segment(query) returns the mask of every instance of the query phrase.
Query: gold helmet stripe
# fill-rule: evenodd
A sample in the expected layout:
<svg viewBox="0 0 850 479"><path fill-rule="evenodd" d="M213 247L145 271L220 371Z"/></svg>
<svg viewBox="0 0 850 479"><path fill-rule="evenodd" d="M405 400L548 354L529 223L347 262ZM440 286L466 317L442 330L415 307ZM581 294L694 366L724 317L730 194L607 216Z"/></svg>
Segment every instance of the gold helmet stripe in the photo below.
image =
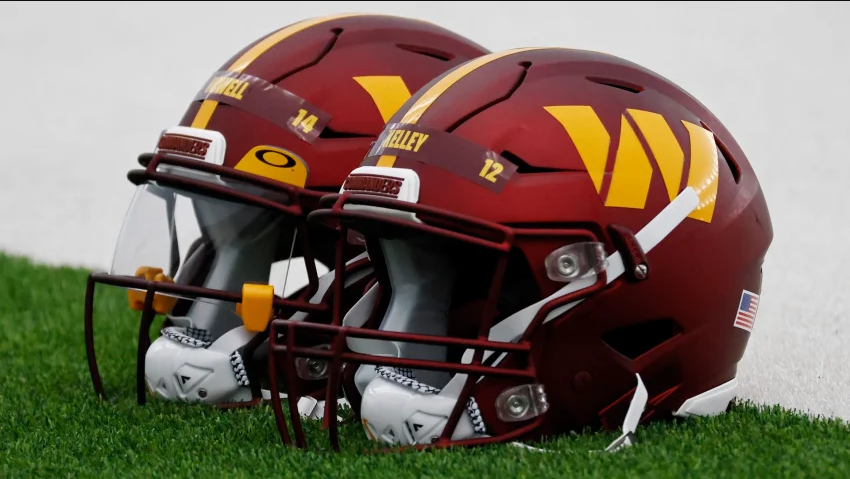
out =
<svg viewBox="0 0 850 479"><path fill-rule="evenodd" d="M297 33L316 25L338 19L365 15L357 13L347 13L306 19L283 28L269 35L252 47L231 64L227 71L238 73L244 71L247 67L264 53L282 41ZM205 129L218 105L218 101L210 100L204 100L191 125L194 128Z"/></svg>
<svg viewBox="0 0 850 479"><path fill-rule="evenodd" d="M529 48L519 48L493 53L476 58L458 67L433 85L407 110L400 122L415 124L432 104L453 85L461 79L477 69L496 60L510 55L527 51L543 49L542 47L533 47ZM393 167L397 156L388 155L382 155L376 165L383 167Z"/></svg>

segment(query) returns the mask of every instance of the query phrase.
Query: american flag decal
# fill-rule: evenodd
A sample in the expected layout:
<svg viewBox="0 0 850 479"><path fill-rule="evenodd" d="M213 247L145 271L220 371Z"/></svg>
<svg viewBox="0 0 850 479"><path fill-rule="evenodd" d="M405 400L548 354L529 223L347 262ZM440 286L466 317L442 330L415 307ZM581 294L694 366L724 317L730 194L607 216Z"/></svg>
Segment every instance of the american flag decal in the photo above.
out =
<svg viewBox="0 0 850 479"><path fill-rule="evenodd" d="M734 324L734 326L752 333L758 307L759 301L759 295L748 291L744 290L742 294Z"/></svg>

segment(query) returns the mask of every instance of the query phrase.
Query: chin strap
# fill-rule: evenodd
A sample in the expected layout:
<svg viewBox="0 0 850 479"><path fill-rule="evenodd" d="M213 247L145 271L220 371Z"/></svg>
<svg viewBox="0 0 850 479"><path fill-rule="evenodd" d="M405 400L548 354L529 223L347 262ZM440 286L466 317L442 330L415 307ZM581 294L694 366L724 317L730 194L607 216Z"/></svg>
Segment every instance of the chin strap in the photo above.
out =
<svg viewBox="0 0 850 479"><path fill-rule="evenodd" d="M605 452L614 453L632 445L636 444L635 433L636 429L645 409L648 398L648 393L639 374L636 374L638 384L634 396L633 396L622 427L623 433L616 439L603 451L590 451L594 453ZM535 452L540 452L555 453L556 451L534 447L520 442L511 442L511 446L520 447Z"/></svg>
<svg viewBox="0 0 850 479"><path fill-rule="evenodd" d="M184 345L195 348L206 348L212 344L210 341L204 341L185 333L187 332L186 328L180 327L172 326L163 329L160 334L167 338Z"/></svg>
<svg viewBox="0 0 850 479"><path fill-rule="evenodd" d="M251 386L246 372L241 354L237 351L231 352L230 359L230 363L233 368L233 371L236 377L237 382L239 386L246 387Z"/></svg>
<svg viewBox="0 0 850 479"><path fill-rule="evenodd" d="M648 400L648 393L639 374L636 374L638 384L626 415L622 429L623 433L604 450L607 452L616 452L626 447L632 446L635 442L635 432Z"/></svg>
<svg viewBox="0 0 850 479"><path fill-rule="evenodd" d="M378 366L374 369L377 374L385 379L395 382L404 386L415 390L423 394L438 394L441 390L426 384L419 382L413 378L412 374L400 374L391 368L389 368L382 366Z"/></svg>

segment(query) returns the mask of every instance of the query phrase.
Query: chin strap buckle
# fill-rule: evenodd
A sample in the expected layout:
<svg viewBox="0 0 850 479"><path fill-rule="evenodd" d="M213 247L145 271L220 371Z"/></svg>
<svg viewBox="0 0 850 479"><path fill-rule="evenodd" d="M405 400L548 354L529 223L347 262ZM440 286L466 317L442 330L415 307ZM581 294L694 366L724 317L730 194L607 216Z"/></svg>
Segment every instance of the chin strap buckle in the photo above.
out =
<svg viewBox="0 0 850 479"><path fill-rule="evenodd" d="M157 268L145 266L140 266L135 273L135 277L144 279L147 281L160 282L173 284L174 282L171 278L164 274L162 268ZM156 313L161 314L168 314L177 302L178 297L169 296L156 293L153 302L152 306ZM141 312L144 308L146 292L129 289L128 292L128 297L129 307L133 310Z"/></svg>
<svg viewBox="0 0 850 479"><path fill-rule="evenodd" d="M638 383L625 418L623 426L623 434L611 443L605 450L607 452L616 452L626 447L632 446L635 442L635 431L642 416L648 400L648 393L639 374L636 374Z"/></svg>
<svg viewBox="0 0 850 479"><path fill-rule="evenodd" d="M247 283L243 285L242 294L242 301L236 305L236 312L242 319L244 327L247 331L256 332L260 332L265 331L273 316L274 286L267 284L253 284Z"/></svg>
<svg viewBox="0 0 850 479"><path fill-rule="evenodd" d="M621 254L624 265L624 273L628 280L633 281L642 281L648 278L650 272L646 254L632 231L623 226L617 225L609 225L608 230L615 247Z"/></svg>

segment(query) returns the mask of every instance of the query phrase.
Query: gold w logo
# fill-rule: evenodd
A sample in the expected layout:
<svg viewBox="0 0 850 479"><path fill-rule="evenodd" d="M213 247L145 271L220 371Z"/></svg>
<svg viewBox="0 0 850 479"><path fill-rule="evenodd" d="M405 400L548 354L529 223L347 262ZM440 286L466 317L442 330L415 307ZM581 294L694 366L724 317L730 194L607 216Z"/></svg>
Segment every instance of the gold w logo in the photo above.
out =
<svg viewBox="0 0 850 479"><path fill-rule="evenodd" d="M673 200L680 191L685 161L684 152L668 123L660 114L628 108L621 118L620 134L609 187L604 202L605 206L644 209L653 175L653 167L629 118L634 122L646 142L664 181L669 199ZM563 126L575 145L598 193L602 194L603 182L609 155L611 136L591 106L569 106L543 107ZM687 179L687 186L693 187L699 196L700 204L688 217L709 223L712 221L718 186L718 154L712 133L701 126L682 120L690 139L690 164Z"/></svg>

